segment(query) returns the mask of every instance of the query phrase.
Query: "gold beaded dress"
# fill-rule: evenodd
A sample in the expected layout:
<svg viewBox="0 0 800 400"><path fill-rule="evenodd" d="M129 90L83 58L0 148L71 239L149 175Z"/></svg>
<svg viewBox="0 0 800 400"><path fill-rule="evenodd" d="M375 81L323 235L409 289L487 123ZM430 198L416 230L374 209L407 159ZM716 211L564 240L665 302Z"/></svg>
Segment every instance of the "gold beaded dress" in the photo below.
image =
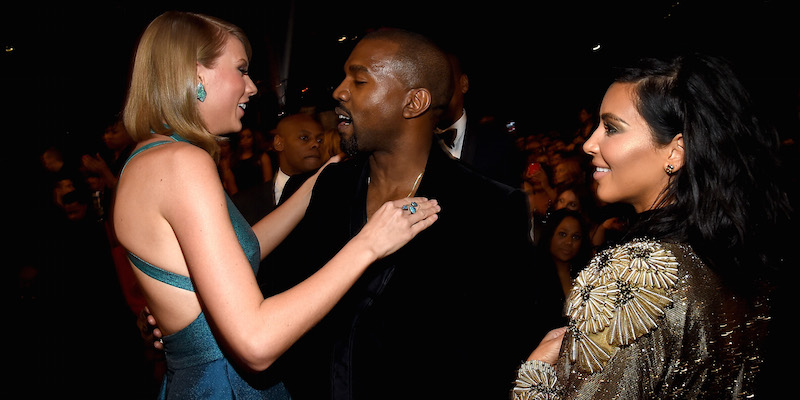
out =
<svg viewBox="0 0 800 400"><path fill-rule="evenodd" d="M707 267L688 245L646 240L634 240L599 252L578 276L564 308L570 322L562 343L559 360L555 366L530 360L520 367L511 397L515 399L699 399L749 398L754 390L755 378L761 363L760 348L766 335L770 312L763 299L747 299L734 295L711 269Z"/></svg>

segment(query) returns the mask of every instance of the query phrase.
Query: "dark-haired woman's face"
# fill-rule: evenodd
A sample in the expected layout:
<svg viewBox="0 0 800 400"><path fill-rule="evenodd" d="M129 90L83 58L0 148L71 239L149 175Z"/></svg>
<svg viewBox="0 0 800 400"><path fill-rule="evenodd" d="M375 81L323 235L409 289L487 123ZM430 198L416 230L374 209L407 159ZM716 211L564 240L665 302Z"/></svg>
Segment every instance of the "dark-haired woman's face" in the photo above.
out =
<svg viewBox="0 0 800 400"><path fill-rule="evenodd" d="M665 172L665 168L668 163L669 148L657 146L652 138L650 129L635 107L633 96L634 85L629 83L614 83L609 88L600 107L601 123L583 146L584 151L593 157L592 164L596 167L593 177L597 183L597 197L606 203L623 202L633 205L637 212L646 211L653 206L668 183L669 176Z"/></svg>
<svg viewBox="0 0 800 400"><path fill-rule="evenodd" d="M550 251L553 258L563 262L569 262L578 254L583 238L580 222L573 217L565 217L556 228L550 244Z"/></svg>

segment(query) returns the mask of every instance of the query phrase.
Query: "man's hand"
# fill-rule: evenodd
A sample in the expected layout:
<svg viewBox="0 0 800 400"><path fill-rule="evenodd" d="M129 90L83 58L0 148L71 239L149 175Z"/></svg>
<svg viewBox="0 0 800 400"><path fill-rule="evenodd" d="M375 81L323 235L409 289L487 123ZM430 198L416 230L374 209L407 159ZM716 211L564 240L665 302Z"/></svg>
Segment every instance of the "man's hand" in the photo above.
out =
<svg viewBox="0 0 800 400"><path fill-rule="evenodd" d="M157 327L157 323L154 317L150 312L148 307L145 307L140 313L137 321L137 325L140 331L142 338L147 342L153 342L153 347L158 350L163 350L162 333Z"/></svg>

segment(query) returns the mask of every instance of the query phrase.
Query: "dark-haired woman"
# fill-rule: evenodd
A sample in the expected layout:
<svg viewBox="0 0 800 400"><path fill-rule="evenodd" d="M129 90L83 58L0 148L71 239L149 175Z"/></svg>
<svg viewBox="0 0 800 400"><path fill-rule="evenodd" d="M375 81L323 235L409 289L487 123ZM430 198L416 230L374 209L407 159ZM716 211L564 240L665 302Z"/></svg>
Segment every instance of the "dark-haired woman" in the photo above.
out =
<svg viewBox="0 0 800 400"><path fill-rule="evenodd" d="M557 287L562 289L558 291L563 303L564 297L569 294L574 276L588 261L592 249L589 234L589 230L586 220L582 214L577 211L566 208L562 208L552 212L548 217L542 233L542 237L537 246L537 269L548 268L554 272L558 279Z"/></svg>
<svg viewBox="0 0 800 400"><path fill-rule="evenodd" d="M596 254L576 279L565 308L569 324L550 333L519 369L513 398L591 398L595 399L712 398L749 398L756 391L770 319L770 283L780 264L780 224L791 216L788 200L776 181L778 136L758 120L747 93L727 62L711 56L691 55L669 61L645 60L639 67L626 70L607 90L600 109L601 124L584 145L584 151L593 157L598 198L609 203L620 202L631 204L638 214L623 242Z"/></svg>

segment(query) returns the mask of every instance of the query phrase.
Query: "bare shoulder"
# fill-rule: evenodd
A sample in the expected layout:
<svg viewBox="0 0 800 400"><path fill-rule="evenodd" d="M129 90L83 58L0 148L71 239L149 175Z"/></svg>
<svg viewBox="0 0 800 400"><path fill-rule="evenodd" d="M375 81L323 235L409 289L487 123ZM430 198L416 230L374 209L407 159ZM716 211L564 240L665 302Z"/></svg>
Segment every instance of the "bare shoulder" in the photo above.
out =
<svg viewBox="0 0 800 400"><path fill-rule="evenodd" d="M151 148L139 154L131 160L126 168L126 174L137 175L141 173L153 177L166 178L199 170L208 172L209 167L215 171L215 163L209 154L201 148L185 142L174 142ZM144 141L143 145L149 143Z"/></svg>
<svg viewBox="0 0 800 400"><path fill-rule="evenodd" d="M127 229L135 229L140 226L153 226L165 222L166 214L183 205L199 202L220 191L221 185L214 160L206 151L191 144L182 142L173 142L151 148L136 155L127 165L118 185L115 204L115 221L118 233L124 236Z"/></svg>

